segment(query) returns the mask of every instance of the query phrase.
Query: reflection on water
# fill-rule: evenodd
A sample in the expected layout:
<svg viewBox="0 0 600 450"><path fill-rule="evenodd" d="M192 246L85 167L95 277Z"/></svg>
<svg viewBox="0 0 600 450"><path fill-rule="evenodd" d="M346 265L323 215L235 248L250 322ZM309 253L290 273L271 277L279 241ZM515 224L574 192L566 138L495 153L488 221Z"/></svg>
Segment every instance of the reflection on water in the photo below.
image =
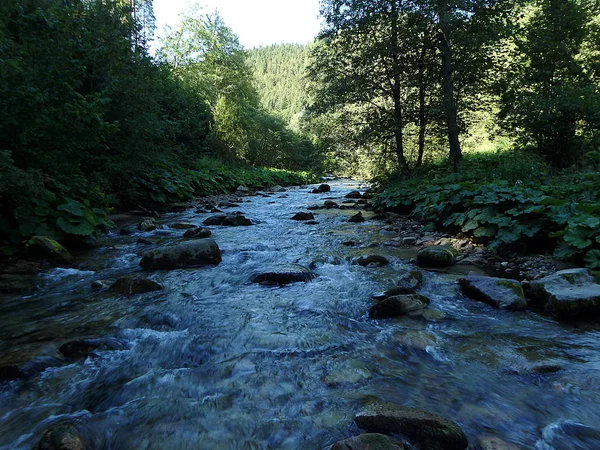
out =
<svg viewBox="0 0 600 450"><path fill-rule="evenodd" d="M431 410L457 421L474 443L478 437L492 435L527 448L546 450L600 448L599 332L597 327L574 328L533 313L508 313L466 299L456 290L455 275L427 272L423 292L431 298L432 316L380 321L368 319L370 295L391 286L396 278L411 267L401 249L382 247L349 248L340 244L350 239L365 243L382 240L377 234L380 226L371 222L350 225L345 221L356 211L316 210L317 226L290 221L290 216L325 197L339 198L355 187L348 182L337 182L326 196L308 195L306 189L289 189L285 199L252 197L238 208L257 224L251 227L213 229L214 235L223 252L223 262L217 267L156 273L151 275L165 290L124 299L90 289L94 280L107 280L138 272L139 252L153 245L137 245L137 239L150 233L110 237L108 246L87 256L81 271L57 269L38 278L34 296L7 298L0 303L0 366L30 366L29 375L17 381L0 381L0 449L30 449L47 428L59 423L76 421L93 449L210 449L321 448L358 432L351 421L357 408L373 397ZM251 276L265 267L284 262L307 265L316 259L317 280L283 287L264 287L250 283ZM56 351L67 340L114 336L127 344L112 351L99 351L84 361L66 362ZM387 255L393 264L380 268L365 268L349 263L354 256L372 253ZM189 222L200 224L208 215L189 212L165 216L162 223ZM183 231L167 229L151 236L162 245L181 239Z"/></svg>

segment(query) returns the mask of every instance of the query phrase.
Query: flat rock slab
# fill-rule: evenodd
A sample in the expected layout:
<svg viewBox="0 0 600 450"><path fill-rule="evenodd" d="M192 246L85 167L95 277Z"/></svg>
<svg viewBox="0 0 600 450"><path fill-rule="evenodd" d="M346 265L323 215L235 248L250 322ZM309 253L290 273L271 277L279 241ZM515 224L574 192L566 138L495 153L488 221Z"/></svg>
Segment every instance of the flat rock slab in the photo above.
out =
<svg viewBox="0 0 600 450"><path fill-rule="evenodd" d="M466 435L456 423L433 413L415 408L407 408L385 402L377 402L368 406L355 417L355 422L357 426L370 432L386 434L401 434L407 438L418 448L424 450L465 450L468 446L468 441Z"/></svg>
<svg viewBox="0 0 600 450"><path fill-rule="evenodd" d="M527 302L521 284L515 280L482 276L470 274L466 277L458 280L463 293L469 298L487 303L498 308L516 311L526 310L527 306Z"/></svg>
<svg viewBox="0 0 600 450"><path fill-rule="evenodd" d="M146 271L159 270L171 270L192 267L198 267L206 265L218 265L221 261L221 255L220 250L216 242L211 238L186 241L176 245L168 246L152 250L145 253L140 262L140 266Z"/></svg>
<svg viewBox="0 0 600 450"><path fill-rule="evenodd" d="M592 318L600 316L600 276L587 269L572 269L560 271L539 280L530 283L530 296L536 301L544 305L546 310L560 319L566 320L577 318Z"/></svg>
<svg viewBox="0 0 600 450"><path fill-rule="evenodd" d="M404 450L409 448L403 442L386 435L375 433L369 433L347 439L336 443L331 446L330 450Z"/></svg>
<svg viewBox="0 0 600 450"><path fill-rule="evenodd" d="M430 301L427 297L417 294L413 295L402 295L390 297L383 300L374 305L369 311L369 316L372 318L379 319L399 317L407 314L411 312L423 309L429 305Z"/></svg>
<svg viewBox="0 0 600 450"><path fill-rule="evenodd" d="M294 264L290 264L273 268L267 271L254 276L251 281L254 283L269 285L284 285L296 282L307 282L317 277L310 269L300 265Z"/></svg>

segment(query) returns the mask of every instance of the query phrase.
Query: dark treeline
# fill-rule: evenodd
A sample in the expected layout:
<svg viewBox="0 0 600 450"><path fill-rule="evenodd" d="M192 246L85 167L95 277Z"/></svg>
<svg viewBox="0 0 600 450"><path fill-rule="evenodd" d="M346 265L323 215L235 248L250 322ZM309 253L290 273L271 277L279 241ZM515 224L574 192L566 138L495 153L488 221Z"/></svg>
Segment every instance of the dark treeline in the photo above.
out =
<svg viewBox="0 0 600 450"><path fill-rule="evenodd" d="M141 206L154 208L201 193L230 189L232 183L246 180L248 184L273 181L283 173L248 171L231 168L233 163L302 171L318 166L312 143L287 128L283 120L266 112L252 83L246 53L233 33L217 15L207 15L192 9L183 19L180 27L169 31L153 58L148 49L155 28L151 0L76 1L10 0L1 3L0 20L0 244L11 245L38 234L52 237L89 236L104 226L107 211ZM229 164L229 170L215 160Z"/></svg>

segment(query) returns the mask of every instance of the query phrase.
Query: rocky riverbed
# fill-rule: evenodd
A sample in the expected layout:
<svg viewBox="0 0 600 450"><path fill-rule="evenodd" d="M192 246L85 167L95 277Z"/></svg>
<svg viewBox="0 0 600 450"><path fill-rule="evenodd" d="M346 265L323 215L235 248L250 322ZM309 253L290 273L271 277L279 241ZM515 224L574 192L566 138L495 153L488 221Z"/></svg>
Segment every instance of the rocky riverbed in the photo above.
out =
<svg viewBox="0 0 600 450"><path fill-rule="evenodd" d="M173 212L159 217L147 211L117 218L119 227L97 248L74 254L69 267L45 270L45 264L20 262L4 270L0 280L5 293L0 303L0 449L65 449L306 448L363 449L372 448L590 449L600 446L597 378L600 367L600 328L595 320L600 299L598 280L588 271L555 272L563 268L547 257L499 257L464 237L439 234L403 216L373 213L367 188L342 180L315 186L251 193L241 188L237 194L207 198L174 207Z"/></svg>

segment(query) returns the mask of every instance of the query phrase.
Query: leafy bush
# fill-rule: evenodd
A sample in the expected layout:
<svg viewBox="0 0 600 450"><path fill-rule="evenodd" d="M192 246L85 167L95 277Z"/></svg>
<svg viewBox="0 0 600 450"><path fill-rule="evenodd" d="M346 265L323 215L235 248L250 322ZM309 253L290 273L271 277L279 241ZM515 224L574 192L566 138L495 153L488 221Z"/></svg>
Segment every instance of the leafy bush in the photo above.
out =
<svg viewBox="0 0 600 450"><path fill-rule="evenodd" d="M430 223L434 228L460 232L473 236L497 249L518 248L553 248L557 258L585 261L590 268L600 268L600 176L596 173L578 175L573 179L555 179L556 184L512 183L505 181L490 182L464 181L456 182L456 175L433 180L407 180L387 186L375 199L376 206L411 214L419 220Z"/></svg>

